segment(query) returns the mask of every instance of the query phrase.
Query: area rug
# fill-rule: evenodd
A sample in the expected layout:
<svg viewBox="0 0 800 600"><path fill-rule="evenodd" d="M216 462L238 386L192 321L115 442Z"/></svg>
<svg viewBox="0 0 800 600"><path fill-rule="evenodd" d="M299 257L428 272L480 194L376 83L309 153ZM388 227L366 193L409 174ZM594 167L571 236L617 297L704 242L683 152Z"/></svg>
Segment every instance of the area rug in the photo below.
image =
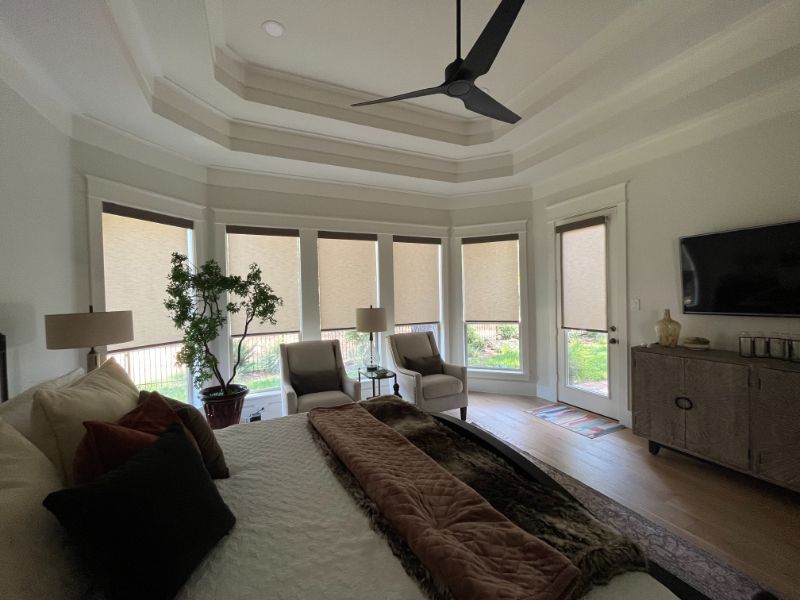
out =
<svg viewBox="0 0 800 600"><path fill-rule="evenodd" d="M533 409L529 409L524 412L592 439L624 429L624 426L613 420L603 416L561 403L552 404Z"/></svg>
<svg viewBox="0 0 800 600"><path fill-rule="evenodd" d="M506 438L497 434L479 423L470 421L474 425L507 443L560 484L602 521L612 526L635 541L644 549L648 559L681 582L685 582L701 595L693 594L690 589L685 597L699 599L704 596L716 600L750 600L755 597L764 598L775 598L764 592L757 582L698 546L679 536L535 457Z"/></svg>

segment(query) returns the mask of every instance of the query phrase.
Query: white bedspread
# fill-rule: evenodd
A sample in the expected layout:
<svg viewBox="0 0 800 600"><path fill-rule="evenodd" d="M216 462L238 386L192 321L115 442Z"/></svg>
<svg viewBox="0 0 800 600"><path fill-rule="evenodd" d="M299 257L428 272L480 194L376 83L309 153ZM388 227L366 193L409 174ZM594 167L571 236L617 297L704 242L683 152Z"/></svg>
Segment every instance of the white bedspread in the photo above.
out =
<svg viewBox="0 0 800 600"><path fill-rule="evenodd" d="M391 552L385 540L371 530L368 519L334 477L311 438L305 414L227 428L217 434L232 474L230 479L217 481L220 492L238 519L235 527L206 558L177 597L181 600L313 600L317 599L368 600L417 600L425 597ZM672 599L673 595L646 574L634 573L615 578L611 585L597 588L585 597L593 600L605 600L625 598Z"/></svg>

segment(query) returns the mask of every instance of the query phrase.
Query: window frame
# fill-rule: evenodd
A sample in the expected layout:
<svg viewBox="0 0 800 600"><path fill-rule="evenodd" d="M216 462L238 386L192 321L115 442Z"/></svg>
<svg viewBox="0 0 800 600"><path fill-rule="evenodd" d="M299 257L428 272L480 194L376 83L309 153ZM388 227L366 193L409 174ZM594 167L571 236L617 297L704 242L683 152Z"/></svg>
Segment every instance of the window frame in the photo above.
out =
<svg viewBox="0 0 800 600"><path fill-rule="evenodd" d="M459 285L452 290L451 303L452 318L456 327L452 342L452 347L475 380L492 380L524 383L531 381L531 356L529 328L529 305L527 259L528 246L527 221L512 222L472 226L462 226L453 228L453 239L457 244L452 251L450 266L456 271ZM464 317L464 287L463 250L464 240L501 241L517 238L518 244L519 310L519 338L520 368L514 370L471 367L467 364L467 322Z"/></svg>
<svg viewBox="0 0 800 600"><path fill-rule="evenodd" d="M89 228L91 303L102 311L106 310L105 276L106 272L103 224L103 215L107 214L186 229L188 257L190 261L195 262L197 254L197 237L195 233L199 225L195 212L191 210L182 210L185 206L183 202L176 199L159 197L160 201L166 205L164 210L153 210L146 191L140 190L140 197L128 198L114 198L115 194L108 194L112 199L91 195L92 187L102 183L114 183L87 175L90 190L89 201ZM125 348L118 350L110 350L104 346L96 349L102 361L115 354L135 352L152 348L167 348L181 342L177 340L162 344L150 344ZM195 389L191 371L186 367L186 396L188 404L199 406L199 395ZM169 209L177 208L174 212Z"/></svg>
<svg viewBox="0 0 800 600"><path fill-rule="evenodd" d="M300 239L300 230L296 228L281 228L246 225L224 224L224 272L228 275L230 266L229 235L244 235L297 238L298 278L298 298L300 302L298 329L266 333L248 333L246 337L265 336L282 336L297 335L297 341L303 341L302 290L302 283L301 279L303 260ZM225 376L229 377L235 362L234 356L235 352L234 347L242 336L232 333L232 320L228 318L225 327L224 337L227 341L225 348L225 361L224 370ZM262 397L279 395L281 392L280 371L279 369L279 380L277 386L264 389L252 390L248 393L248 398L255 399Z"/></svg>
<svg viewBox="0 0 800 600"><path fill-rule="evenodd" d="M438 290L438 314L439 320L435 322L393 323L393 333L398 333L397 327L411 327L423 325L437 325L437 332L435 337L440 353L443 357L447 357L446 328L446 309L445 296L446 286L445 281L447 244L441 237L431 237L400 235L392 235L392 283L393 293L391 301L393 314L396 314L396 291L397 281L394 258L394 251L396 243L422 244L438 246L438 272L437 276Z"/></svg>

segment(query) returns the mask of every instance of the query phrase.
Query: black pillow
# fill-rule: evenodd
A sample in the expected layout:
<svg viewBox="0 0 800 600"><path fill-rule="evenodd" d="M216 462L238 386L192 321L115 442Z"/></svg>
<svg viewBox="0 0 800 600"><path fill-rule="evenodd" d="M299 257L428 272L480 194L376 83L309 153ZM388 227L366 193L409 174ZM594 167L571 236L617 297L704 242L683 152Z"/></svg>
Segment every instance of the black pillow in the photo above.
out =
<svg viewBox="0 0 800 600"><path fill-rule="evenodd" d="M436 354L437 355L418 357L414 358L406 356L405 361L408 369L419 373L423 376L438 374L442 374L444 370L443 366L443 362L440 355Z"/></svg>
<svg viewBox="0 0 800 600"><path fill-rule="evenodd" d="M319 372L297 373L292 373L290 379L293 387L298 396L314 393L335 390L341 390L341 380L338 371L317 371Z"/></svg>
<svg viewBox="0 0 800 600"><path fill-rule="evenodd" d="M164 600L173 598L203 558L234 525L235 517L224 502L205 468L200 455L179 424L172 424L154 443L121 465L102 475L88 484L51 493L43 503L57 518L103 588L108 600Z"/></svg>

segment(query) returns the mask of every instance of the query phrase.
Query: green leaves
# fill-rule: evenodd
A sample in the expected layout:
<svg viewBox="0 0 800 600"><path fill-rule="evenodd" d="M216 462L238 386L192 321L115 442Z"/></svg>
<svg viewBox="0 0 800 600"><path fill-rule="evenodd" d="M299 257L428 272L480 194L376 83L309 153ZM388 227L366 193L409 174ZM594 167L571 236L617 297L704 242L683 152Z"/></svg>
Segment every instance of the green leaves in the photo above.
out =
<svg viewBox="0 0 800 600"><path fill-rule="evenodd" d="M215 377L225 394L235 376L241 360L241 339L238 346L236 360L230 379L226 381L219 370L219 360L210 349L210 345L220 334L227 320L226 314L243 313L245 318L244 337L253 321L275 323L274 314L283 302L262 279L262 270L255 264L251 264L247 276L224 275L218 263L212 259L194 269L185 255L173 252L165 305L176 327L184 331L183 347L177 356L178 362L188 367L193 373L195 385L199 388L204 383Z"/></svg>

